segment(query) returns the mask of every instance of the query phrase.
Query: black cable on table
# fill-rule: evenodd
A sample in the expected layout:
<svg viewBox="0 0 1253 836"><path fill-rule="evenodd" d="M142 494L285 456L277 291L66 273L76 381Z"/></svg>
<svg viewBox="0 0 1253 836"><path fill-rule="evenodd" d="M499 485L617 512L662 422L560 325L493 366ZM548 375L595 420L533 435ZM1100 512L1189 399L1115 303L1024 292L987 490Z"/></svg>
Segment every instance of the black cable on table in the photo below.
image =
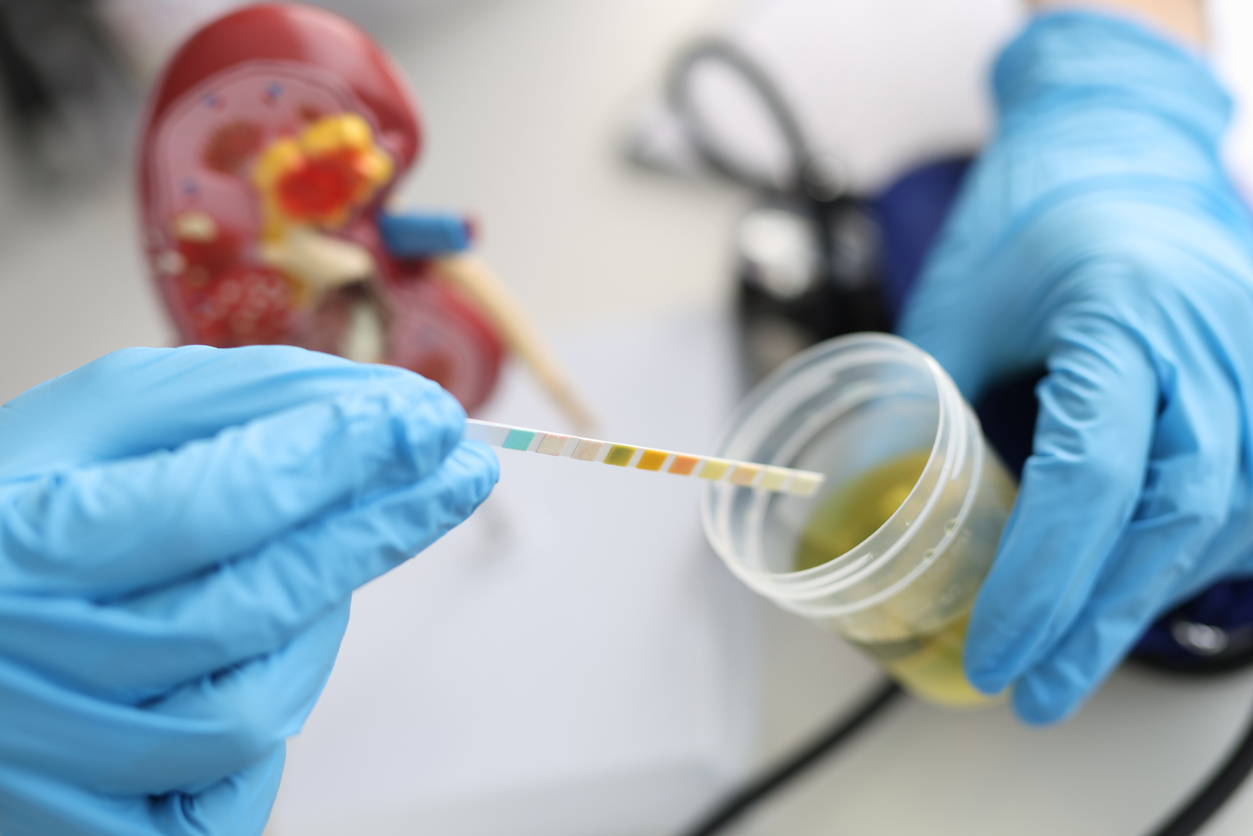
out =
<svg viewBox="0 0 1253 836"><path fill-rule="evenodd" d="M722 802L682 836L713 836L732 824L759 802L840 745L885 708L902 692L899 686L890 680L868 698L850 715L841 715L830 729L796 751L777 765L753 780Z"/></svg>
<svg viewBox="0 0 1253 836"><path fill-rule="evenodd" d="M889 682L872 695L850 716L841 716L832 728L801 748L769 771L752 780L713 809L695 826L684 832L680 836L715 836L734 824L747 812L839 746L902 693L898 685ZM1164 825L1151 832L1150 836L1192 836L1223 806L1253 771L1253 717L1251 717L1244 735L1234 750L1215 774L1185 802L1181 809Z"/></svg>
<svg viewBox="0 0 1253 836"><path fill-rule="evenodd" d="M1151 836L1192 836L1230 798L1253 770L1253 717L1251 717L1243 737L1235 749L1216 773L1186 803L1164 826L1152 832Z"/></svg>

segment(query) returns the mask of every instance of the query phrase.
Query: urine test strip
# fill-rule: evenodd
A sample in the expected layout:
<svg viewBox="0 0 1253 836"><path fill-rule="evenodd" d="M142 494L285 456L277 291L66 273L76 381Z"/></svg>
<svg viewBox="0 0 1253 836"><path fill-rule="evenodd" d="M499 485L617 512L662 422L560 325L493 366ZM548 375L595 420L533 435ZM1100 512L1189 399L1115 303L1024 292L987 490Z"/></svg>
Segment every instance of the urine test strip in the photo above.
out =
<svg viewBox="0 0 1253 836"><path fill-rule="evenodd" d="M741 486L805 497L812 496L823 483L825 476L815 472L702 456L698 456L505 425L468 418L464 437L505 449L571 458L584 461L726 482Z"/></svg>

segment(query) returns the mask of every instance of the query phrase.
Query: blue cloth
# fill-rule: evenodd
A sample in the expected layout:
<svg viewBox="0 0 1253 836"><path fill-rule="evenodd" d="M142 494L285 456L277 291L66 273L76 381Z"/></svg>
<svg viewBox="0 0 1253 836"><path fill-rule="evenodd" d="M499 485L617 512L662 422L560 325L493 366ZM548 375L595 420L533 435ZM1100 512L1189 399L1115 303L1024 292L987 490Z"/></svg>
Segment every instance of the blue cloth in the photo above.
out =
<svg viewBox="0 0 1253 836"><path fill-rule="evenodd" d="M971 682L987 693L1013 687L1013 707L1028 722L1048 722L1070 715L1114 668L1156 616L1225 578L1253 575L1253 224L1219 163L1219 139L1229 119L1230 101L1206 65L1193 54L1135 23L1097 14L1070 12L1038 17L1001 56L993 77L1000 118L997 133L969 175L901 322L900 332L936 356L972 402L994 381L1046 366L1032 453L1025 464L1019 498L971 618L964 663Z"/></svg>
<svg viewBox="0 0 1253 836"><path fill-rule="evenodd" d="M0 408L0 831L7 836L188 834L261 834L278 787L287 737L299 730L331 671L348 617L350 592L418 552L469 515L494 486L499 468L489 447L462 440L464 412L440 387L402 369L357 364L289 347L125 349L32 389Z"/></svg>

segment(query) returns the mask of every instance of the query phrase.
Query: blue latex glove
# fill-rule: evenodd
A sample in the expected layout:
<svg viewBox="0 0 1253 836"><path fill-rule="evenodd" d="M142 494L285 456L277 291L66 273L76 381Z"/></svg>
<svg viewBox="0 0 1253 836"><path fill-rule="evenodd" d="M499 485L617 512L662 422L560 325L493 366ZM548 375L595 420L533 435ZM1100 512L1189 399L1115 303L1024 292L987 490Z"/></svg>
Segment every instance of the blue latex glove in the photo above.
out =
<svg viewBox="0 0 1253 836"><path fill-rule="evenodd" d="M0 408L0 831L6 836L183 834L236 836L262 833L278 786L288 736L298 731L331 671L347 620L352 589L398 565L467 517L489 493L499 473L493 452L481 444L461 440L464 416L460 406L436 385L401 369L361 365L287 346L123 350L39 386Z"/></svg>
<svg viewBox="0 0 1253 836"><path fill-rule="evenodd" d="M1227 97L1201 59L1146 29L1118 18L1063 12L1039 18L1001 56L993 76L1000 128L966 183L903 319L901 332L938 358L971 401L998 377L1046 366L1034 445L997 558L973 608L964 663L971 683L987 693L1013 686L1013 706L1027 722L1050 722L1070 714L1117 665L1153 618L1221 578L1253 573L1253 503L1251 497L1253 386L1253 225L1220 165L1217 146L1231 109Z"/></svg>

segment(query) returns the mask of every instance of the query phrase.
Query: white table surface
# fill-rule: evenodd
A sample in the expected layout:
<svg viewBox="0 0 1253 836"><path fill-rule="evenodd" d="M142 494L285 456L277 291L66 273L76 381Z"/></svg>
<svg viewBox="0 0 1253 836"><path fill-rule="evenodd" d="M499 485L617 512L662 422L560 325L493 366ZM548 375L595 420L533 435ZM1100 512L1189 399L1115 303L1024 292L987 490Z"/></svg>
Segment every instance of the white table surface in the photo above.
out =
<svg viewBox="0 0 1253 836"><path fill-rule="evenodd" d="M499 0L452 5L416 32L395 29L386 38L421 98L430 130L428 154L404 195L414 202L475 207L486 221L485 253L564 345L590 328L628 334L674 316L712 316L729 298L727 241L746 197L716 185L681 183L632 171L619 162L613 146L634 105L657 79L669 51L727 5L697 0ZM904 702L837 756L816 770L738 831L753 834L1091 834L1142 833L1220 759L1253 705L1253 673L1189 682L1127 669L1119 673L1073 721L1046 730L1024 728L1004 709L955 715ZM116 347L167 342L169 334L141 270L127 182L116 175L67 200L52 198L6 206L0 233L0 400ZM873 668L837 639L768 607L760 611L762 708L755 719L761 758L780 752L874 681ZM1253 783L1203 831L1209 836L1253 833ZM346 656L344 670L369 661ZM300 743L293 746L293 769L299 769Z"/></svg>

